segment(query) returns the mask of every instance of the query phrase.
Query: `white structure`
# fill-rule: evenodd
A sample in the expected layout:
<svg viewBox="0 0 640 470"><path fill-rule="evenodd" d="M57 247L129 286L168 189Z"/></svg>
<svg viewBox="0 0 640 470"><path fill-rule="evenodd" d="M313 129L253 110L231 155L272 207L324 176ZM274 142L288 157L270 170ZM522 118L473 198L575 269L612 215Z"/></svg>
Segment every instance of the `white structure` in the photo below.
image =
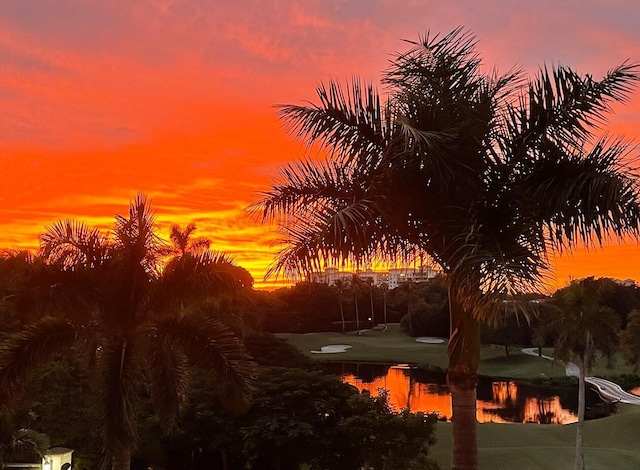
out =
<svg viewBox="0 0 640 470"><path fill-rule="evenodd" d="M73 450L61 447L54 447L45 452L40 463L5 463L4 467L8 470L72 470L72 456Z"/></svg>
<svg viewBox="0 0 640 470"><path fill-rule="evenodd" d="M42 470L72 470L72 456L73 450L61 447L53 447L46 452L42 459Z"/></svg>
<svg viewBox="0 0 640 470"><path fill-rule="evenodd" d="M334 285L338 280L347 283L351 281L354 275L357 275L362 281L371 283L376 286L381 286L386 283L389 289L393 289L405 282L411 281L416 282L424 282L436 276L441 271L426 266L421 268L411 268L405 267L397 268L393 268L388 271L375 271L368 269L354 273L347 271L340 271L336 268L326 268L324 272L312 274L309 279L312 282L322 283L330 285Z"/></svg>

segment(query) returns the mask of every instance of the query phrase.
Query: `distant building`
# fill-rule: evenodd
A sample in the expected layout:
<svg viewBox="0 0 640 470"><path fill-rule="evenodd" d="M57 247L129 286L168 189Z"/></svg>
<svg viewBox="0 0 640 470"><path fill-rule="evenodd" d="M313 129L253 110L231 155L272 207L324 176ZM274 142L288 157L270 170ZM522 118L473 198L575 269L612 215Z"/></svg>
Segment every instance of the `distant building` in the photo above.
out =
<svg viewBox="0 0 640 470"><path fill-rule="evenodd" d="M428 281L430 279L434 278L440 271L428 266L427 267L417 268L394 268L389 270L388 275L388 283L389 289L393 289L406 282L411 281L416 283Z"/></svg>
<svg viewBox="0 0 640 470"><path fill-rule="evenodd" d="M323 284L333 285L339 280L346 283L350 282L355 274L363 281L379 287L386 283L389 289L393 289L408 281L416 282L424 282L436 276L440 271L430 267L414 268L402 267L400 268L393 268L388 271L374 271L371 269L353 272L349 271L341 271L336 268L328 268L321 272L312 274L309 278L310 282L325 283Z"/></svg>
<svg viewBox="0 0 640 470"><path fill-rule="evenodd" d="M328 268L323 271L325 272L318 273L314 273L310 275L309 281L313 282L326 284L330 285L334 285L338 281L349 282L354 274L353 272L344 271L340 271L336 268Z"/></svg>

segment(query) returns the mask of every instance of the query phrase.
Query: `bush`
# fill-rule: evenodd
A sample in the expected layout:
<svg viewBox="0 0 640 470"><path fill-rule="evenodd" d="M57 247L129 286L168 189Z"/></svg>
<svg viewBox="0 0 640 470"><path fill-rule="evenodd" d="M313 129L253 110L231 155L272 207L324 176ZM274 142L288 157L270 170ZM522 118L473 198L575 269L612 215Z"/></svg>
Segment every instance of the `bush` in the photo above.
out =
<svg viewBox="0 0 640 470"><path fill-rule="evenodd" d="M182 435L166 439L165 444L172 454L168 467L177 470L186 470L192 461L194 468L220 469L225 468L295 469L306 468L356 470L366 466L374 466L378 470L405 468L415 468L416 458L426 460L429 446L433 443L436 421L435 417L406 412L396 413L390 410L386 396L372 398L366 393L360 394L356 388L341 382L338 377L317 372L291 368L261 367L254 403L245 415L233 416L218 408L213 384L207 378L193 388L192 403L184 418L185 431Z"/></svg>
<svg viewBox="0 0 640 470"><path fill-rule="evenodd" d="M277 337L269 333L247 333L244 338L245 347L249 353L259 365L306 369L309 370L319 368L318 364L314 362L287 341Z"/></svg>

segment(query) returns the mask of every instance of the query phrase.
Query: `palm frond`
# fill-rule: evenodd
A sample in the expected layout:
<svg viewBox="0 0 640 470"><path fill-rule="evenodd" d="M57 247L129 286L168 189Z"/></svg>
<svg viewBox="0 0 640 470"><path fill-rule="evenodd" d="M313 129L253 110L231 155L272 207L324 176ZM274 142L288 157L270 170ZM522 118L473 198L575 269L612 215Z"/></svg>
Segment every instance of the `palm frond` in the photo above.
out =
<svg viewBox="0 0 640 470"><path fill-rule="evenodd" d="M94 305L96 290L95 278L83 270L67 270L58 265L52 265L36 262L27 266L17 279L7 289L5 301L17 314L21 315L21 321L25 322L38 317L66 315L67 318L73 321L80 321L88 316Z"/></svg>
<svg viewBox="0 0 640 470"><path fill-rule="evenodd" d="M197 253L187 253L168 262L164 268L157 282L151 286L148 304L144 307L147 311L151 311L163 305L167 307L174 306L193 298L200 298L204 296L237 293L241 287L249 287L253 280L247 280L242 271L227 254L207 250Z"/></svg>
<svg viewBox="0 0 640 470"><path fill-rule="evenodd" d="M107 255L110 245L108 238L97 229L88 227L84 222L69 220L61 220L46 228L46 232L40 236L40 247L39 254L50 263L62 265L69 268L74 266L81 265L92 267L99 265Z"/></svg>
<svg viewBox="0 0 640 470"><path fill-rule="evenodd" d="M27 325L18 332L11 335L0 343L0 405L4 406L21 391L27 379L37 366L51 359L54 354L58 353L74 344L80 332L77 327L65 319L50 317L45 317Z"/></svg>
<svg viewBox="0 0 640 470"><path fill-rule="evenodd" d="M151 200L140 192L130 203L128 217L116 214L116 225L114 230L115 238L115 248L126 257L143 267L148 273L157 273L159 258L165 254L166 244L157 234L156 216L151 206Z"/></svg>
<svg viewBox="0 0 640 470"><path fill-rule="evenodd" d="M389 130L386 124L385 110L375 89L370 84L364 85L358 80L354 78L348 87L343 87L331 80L328 85L320 84L317 89L320 104L307 106L293 105L278 105L280 118L284 121L286 129L298 139L305 141L310 146L318 144L339 158L348 160L356 158L370 158L381 150L389 136Z"/></svg>
<svg viewBox="0 0 640 470"><path fill-rule="evenodd" d="M11 437L10 441L6 447L9 452L9 455L2 455L0 462L3 466L7 458L13 455L15 459L15 454L24 456L26 455L42 457L44 456L45 452L49 450L51 446L50 438L46 434L38 432L32 429L22 428L15 432Z"/></svg>
<svg viewBox="0 0 640 470"><path fill-rule="evenodd" d="M98 415L102 421L101 427L105 460L109 463L114 456L123 451L129 451L136 447L137 439L137 411L142 393L141 386L144 382L143 378L139 339L134 337L127 339L113 337L101 344L101 350L96 363L96 374L100 381L97 401Z"/></svg>
<svg viewBox="0 0 640 470"><path fill-rule="evenodd" d="M581 76L569 68L564 66L554 67L550 72L546 67L542 68L535 80L530 83L528 93L516 107L512 107L508 112L507 134L512 146L519 148L530 148L545 136L578 149L593 137L595 131L599 130L607 121L607 116L611 110L610 105L614 102L626 102L640 79L640 64L626 62L612 70L600 81L596 81L590 76Z"/></svg>
<svg viewBox="0 0 640 470"><path fill-rule="evenodd" d="M187 359L182 351L178 350L164 337L157 337L152 330L146 333L142 333L147 366L146 370L150 385L149 389L162 425L166 430L173 430L186 405L189 379Z"/></svg>
<svg viewBox="0 0 640 470"><path fill-rule="evenodd" d="M529 168L513 182L514 191L526 196L534 218L544 222L551 246L560 249L573 247L581 243L603 243L611 236L621 237L626 234L637 235L640 228L640 190L635 173L623 164L632 150L631 146L621 139L611 139L605 136L597 142L589 152L573 154L564 149L553 146L546 147L544 156L529 162Z"/></svg>
<svg viewBox="0 0 640 470"><path fill-rule="evenodd" d="M182 316L166 317L155 323L153 329L155 337L161 344L170 344L175 350L182 351L193 365L215 374L220 385L220 396L223 404L231 410L240 411L246 410L252 398L256 374L255 364L249 357L240 340L222 323L207 316L193 313Z"/></svg>
<svg viewBox="0 0 640 470"><path fill-rule="evenodd" d="M280 171L279 181L274 184L271 191L262 194L262 199L250 208L253 213L261 212L263 221L272 221L280 214L291 214L311 212L308 206L318 204L318 200L336 201L336 204L345 199L351 197L358 178L350 165L343 165L329 161L317 161L306 159L283 167Z"/></svg>

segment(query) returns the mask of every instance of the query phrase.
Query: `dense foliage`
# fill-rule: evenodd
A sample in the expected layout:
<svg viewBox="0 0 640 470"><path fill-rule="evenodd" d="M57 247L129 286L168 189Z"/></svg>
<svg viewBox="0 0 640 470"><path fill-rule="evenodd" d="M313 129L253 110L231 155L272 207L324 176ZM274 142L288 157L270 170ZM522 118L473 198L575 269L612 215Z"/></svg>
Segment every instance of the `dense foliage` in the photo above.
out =
<svg viewBox="0 0 640 470"><path fill-rule="evenodd" d="M190 468L189 457L195 448L194 468L231 468L298 470L303 463L314 469L360 469L364 464L380 469L412 468L412 461L424 461L433 438L435 418L406 412L397 413L390 410L384 395L379 398L372 398L343 383L336 377L300 369L267 367L260 370L258 390L252 406L246 414L234 417L211 405L216 399L205 379L193 391L193 406L188 409L184 421L184 434L168 439L165 444L171 451L169 467L177 470Z"/></svg>

